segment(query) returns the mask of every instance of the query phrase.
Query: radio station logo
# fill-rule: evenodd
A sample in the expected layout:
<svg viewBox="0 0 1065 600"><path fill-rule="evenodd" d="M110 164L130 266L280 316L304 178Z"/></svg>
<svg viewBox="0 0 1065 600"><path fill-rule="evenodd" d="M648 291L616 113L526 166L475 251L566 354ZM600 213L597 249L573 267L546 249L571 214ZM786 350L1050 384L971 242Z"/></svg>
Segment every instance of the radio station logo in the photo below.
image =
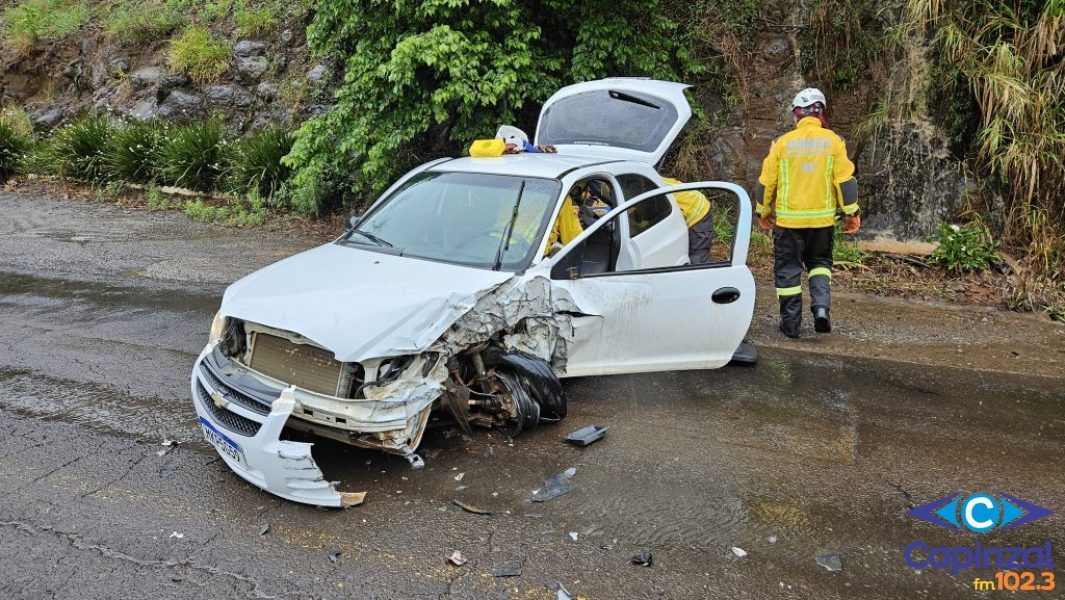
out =
<svg viewBox="0 0 1065 600"><path fill-rule="evenodd" d="M917 507L906 512L907 514L938 526L960 531L964 528L972 532L983 533L995 530L1008 530L1052 514L1050 510L1005 494L994 496L983 493L977 493L963 498L962 494L955 494Z"/></svg>

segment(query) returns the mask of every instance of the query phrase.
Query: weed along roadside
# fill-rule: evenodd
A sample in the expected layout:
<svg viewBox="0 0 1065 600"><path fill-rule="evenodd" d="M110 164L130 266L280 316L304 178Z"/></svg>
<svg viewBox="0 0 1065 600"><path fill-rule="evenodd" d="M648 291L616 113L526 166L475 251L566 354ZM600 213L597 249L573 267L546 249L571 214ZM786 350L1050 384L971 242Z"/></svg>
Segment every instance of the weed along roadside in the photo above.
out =
<svg viewBox="0 0 1065 600"><path fill-rule="evenodd" d="M441 2L186 0L9 0L0 10L0 427L0 598L653 598L964 598L999 589L1050 597L1059 584L1065 440L1065 124L1058 99L1065 96L1061 2L952 3L905 0L877 10L854 0L674 0Z"/></svg>

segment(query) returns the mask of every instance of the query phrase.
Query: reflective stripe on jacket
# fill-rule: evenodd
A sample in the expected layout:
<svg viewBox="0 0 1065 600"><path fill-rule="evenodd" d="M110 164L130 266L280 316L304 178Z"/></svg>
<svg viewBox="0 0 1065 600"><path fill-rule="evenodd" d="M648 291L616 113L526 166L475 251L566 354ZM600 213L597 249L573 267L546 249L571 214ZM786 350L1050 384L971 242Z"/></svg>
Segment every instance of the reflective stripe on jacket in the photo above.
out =
<svg viewBox="0 0 1065 600"><path fill-rule="evenodd" d="M689 228L703 219L709 212L711 207L709 200L700 192L692 190L679 192L673 194ZM674 178L663 177L663 180L670 185L680 185L684 183Z"/></svg>
<svg viewBox="0 0 1065 600"><path fill-rule="evenodd" d="M774 141L763 163L759 182L765 189L761 202L755 208L761 218L771 212L775 214L777 226L787 228L815 228L833 226L837 209L848 215L858 212L857 201L845 205L839 185L853 178L854 166L847 156L844 141L832 131L824 128L816 117L804 117L798 121L795 129Z"/></svg>

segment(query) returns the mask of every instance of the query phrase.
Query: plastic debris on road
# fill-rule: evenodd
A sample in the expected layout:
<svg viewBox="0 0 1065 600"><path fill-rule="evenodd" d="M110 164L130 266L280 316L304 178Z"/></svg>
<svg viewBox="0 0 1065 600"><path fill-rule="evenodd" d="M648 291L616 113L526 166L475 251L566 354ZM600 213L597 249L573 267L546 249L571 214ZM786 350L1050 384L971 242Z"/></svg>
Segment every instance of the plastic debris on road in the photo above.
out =
<svg viewBox="0 0 1065 600"><path fill-rule="evenodd" d="M493 577L516 577L521 575L521 571L519 568L512 566L495 567L492 571Z"/></svg>
<svg viewBox="0 0 1065 600"><path fill-rule="evenodd" d="M589 425L567 434L563 440L579 446L586 446L603 438L609 427L600 425Z"/></svg>
<svg viewBox="0 0 1065 600"><path fill-rule="evenodd" d="M336 552L332 552L328 553L327 557L331 563L336 564L339 560L340 555L341 556L342 552L338 551Z"/></svg>
<svg viewBox="0 0 1065 600"><path fill-rule="evenodd" d="M467 559L463 556L461 552L456 550L448 557L448 561L452 564L456 566L461 566L467 563Z"/></svg>
<svg viewBox="0 0 1065 600"><path fill-rule="evenodd" d="M825 568L830 572L841 571L843 567L842 566L840 554L823 554L816 557L817 564Z"/></svg>
<svg viewBox="0 0 1065 600"><path fill-rule="evenodd" d="M269 523L264 523L260 526L259 531L259 535L262 536L266 534L270 529L270 527Z"/></svg>
<svg viewBox="0 0 1065 600"><path fill-rule="evenodd" d="M562 472L545 479L543 487L533 493L532 501L542 503L572 491L572 487L568 482L576 473L576 468L569 468Z"/></svg>
<svg viewBox="0 0 1065 600"><path fill-rule="evenodd" d="M749 554L741 548L737 547L731 547L730 550L736 557L741 558L745 558Z"/></svg>
<svg viewBox="0 0 1065 600"><path fill-rule="evenodd" d="M649 551L643 551L633 556L631 560L633 564L644 566L651 566L653 562L653 557L652 552L648 550Z"/></svg>

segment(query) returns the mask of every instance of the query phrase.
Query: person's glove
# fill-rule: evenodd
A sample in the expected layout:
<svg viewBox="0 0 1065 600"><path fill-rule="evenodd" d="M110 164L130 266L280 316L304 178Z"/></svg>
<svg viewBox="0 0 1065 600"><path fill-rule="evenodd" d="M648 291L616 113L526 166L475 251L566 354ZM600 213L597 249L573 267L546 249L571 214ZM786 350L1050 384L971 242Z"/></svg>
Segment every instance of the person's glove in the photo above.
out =
<svg viewBox="0 0 1065 600"><path fill-rule="evenodd" d="M859 215L855 214L856 215L844 216L843 219L842 233L847 234L853 234L859 232L861 220Z"/></svg>
<svg viewBox="0 0 1065 600"><path fill-rule="evenodd" d="M771 213L759 218L758 222L760 230L764 232L768 232L772 230L775 225L775 216Z"/></svg>

